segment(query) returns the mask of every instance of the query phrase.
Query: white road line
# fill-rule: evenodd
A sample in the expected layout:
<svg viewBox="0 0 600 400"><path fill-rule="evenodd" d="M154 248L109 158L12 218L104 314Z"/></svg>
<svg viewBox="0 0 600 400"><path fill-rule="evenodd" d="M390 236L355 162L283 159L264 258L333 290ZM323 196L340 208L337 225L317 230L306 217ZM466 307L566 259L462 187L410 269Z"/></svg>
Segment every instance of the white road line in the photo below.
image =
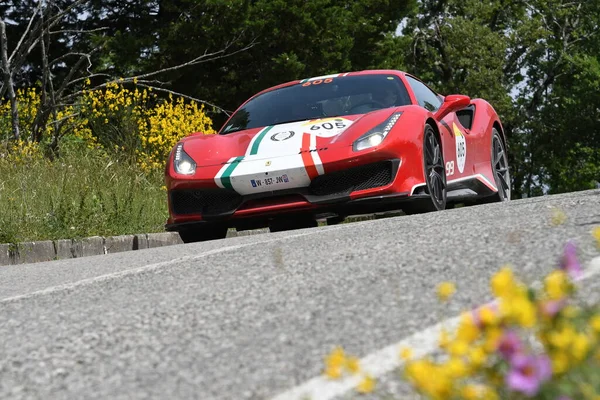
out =
<svg viewBox="0 0 600 400"><path fill-rule="evenodd" d="M370 354L360 360L361 370L374 378L378 378L396 369L405 363L399 356L400 349L406 347L412 349L412 358L420 358L435 351L438 347L439 339L442 329L453 332L458 326L461 316L456 316L416 333L398 342ZM331 380L323 376L319 376L276 396L271 400L299 400L303 399L318 400L326 400L335 398L355 389L361 380L361 376L351 376L338 380ZM582 281L600 274L600 256L591 260L581 277L577 281Z"/></svg>
<svg viewBox="0 0 600 400"><path fill-rule="evenodd" d="M207 251L197 255L181 257L171 260L122 271L98 276L66 284L49 287L44 289L21 295L0 299L0 303L14 302L39 296L46 295L62 291L66 291L103 282L138 274L156 271L169 266L186 262L193 262L209 256L230 251L234 251L242 248L289 239L294 238L313 235L327 231L343 229L344 225L323 227L306 232L251 242L243 244L233 245Z"/></svg>

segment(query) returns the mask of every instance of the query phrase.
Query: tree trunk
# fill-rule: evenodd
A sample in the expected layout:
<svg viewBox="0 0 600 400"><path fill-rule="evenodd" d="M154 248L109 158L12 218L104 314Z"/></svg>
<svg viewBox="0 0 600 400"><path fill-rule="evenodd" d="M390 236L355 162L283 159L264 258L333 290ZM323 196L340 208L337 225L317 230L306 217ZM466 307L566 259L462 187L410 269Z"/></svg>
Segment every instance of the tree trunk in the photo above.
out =
<svg viewBox="0 0 600 400"><path fill-rule="evenodd" d="M13 136L15 140L20 140L18 105L12 76L12 72L9 65L7 53L8 53L8 41L6 31L6 26L3 20L0 20L0 38L1 68L3 72L4 84L7 89L10 102L11 102L11 117Z"/></svg>

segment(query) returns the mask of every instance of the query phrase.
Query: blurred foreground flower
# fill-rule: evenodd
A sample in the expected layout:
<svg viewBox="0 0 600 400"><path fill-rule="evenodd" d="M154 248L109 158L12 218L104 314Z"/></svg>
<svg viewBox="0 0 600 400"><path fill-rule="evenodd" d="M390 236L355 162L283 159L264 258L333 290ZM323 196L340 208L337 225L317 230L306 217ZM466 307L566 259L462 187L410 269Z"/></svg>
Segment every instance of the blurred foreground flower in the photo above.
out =
<svg viewBox="0 0 600 400"><path fill-rule="evenodd" d="M575 300L576 289L575 282L583 273L574 242L567 242L558 263L558 267L543 278L541 287L529 287L516 277L511 267L505 266L490 279L490 288L497 301L461 315L458 327L453 331L443 329L439 342L439 354L422 359L406 360L404 375L420 394L431 399L521 399L528 398L549 400L586 399L600 400L600 313L598 307L582 307ZM446 282L438 286L438 297L445 302L453 291ZM600 245L600 228L593 232ZM406 349L401 352L402 358L410 352Z"/></svg>
<svg viewBox="0 0 600 400"><path fill-rule="evenodd" d="M439 284L437 288L437 294L439 299L444 302L448 300L456 292L456 288L454 284L450 282L444 282L440 284Z"/></svg>

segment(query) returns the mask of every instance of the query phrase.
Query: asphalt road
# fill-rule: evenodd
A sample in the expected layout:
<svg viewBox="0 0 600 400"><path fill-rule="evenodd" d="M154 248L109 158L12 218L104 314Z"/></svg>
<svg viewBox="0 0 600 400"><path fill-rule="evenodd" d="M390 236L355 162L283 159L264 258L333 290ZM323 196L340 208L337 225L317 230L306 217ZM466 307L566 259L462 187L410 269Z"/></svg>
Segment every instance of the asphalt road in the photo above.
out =
<svg viewBox="0 0 600 400"><path fill-rule="evenodd" d="M130 399L146 398L249 399L271 398L322 373L323 357L337 345L360 357L397 342L463 310L491 300L487 280L501 266L510 262L527 281L534 281L553 268L566 240L576 240L584 263L599 255L590 231L600 224L600 190L458 209L424 215L401 217L272 234L257 235L88 258L0 267L0 398L86 399L91 398ZM434 294L437 282L455 281L459 291L448 309L439 305ZM558 226L551 221L555 208L567 215L566 221ZM590 294L600 282L600 275L584 282Z"/></svg>

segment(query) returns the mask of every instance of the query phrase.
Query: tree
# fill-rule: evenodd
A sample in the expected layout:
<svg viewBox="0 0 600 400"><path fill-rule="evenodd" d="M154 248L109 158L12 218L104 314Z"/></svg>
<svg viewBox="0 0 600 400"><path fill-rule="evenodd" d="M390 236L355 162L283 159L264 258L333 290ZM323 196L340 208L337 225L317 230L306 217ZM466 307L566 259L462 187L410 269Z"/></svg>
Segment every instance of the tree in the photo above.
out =
<svg viewBox="0 0 600 400"><path fill-rule="evenodd" d="M408 18L403 37L389 37L380 51L400 67L417 74L442 93L458 92L487 99L496 109L502 120L509 143L514 197L538 195L543 193L588 188L593 184L592 176L597 175L598 139L593 133L590 122L598 112L598 96L585 88L597 86L598 42L597 32L599 11L597 2L553 0L530 0L526 1L496 0L483 2L474 0L424 0L419 3L419 8ZM586 84L573 85L575 80L582 81Z"/></svg>
<svg viewBox="0 0 600 400"><path fill-rule="evenodd" d="M23 8L24 2L4 10L6 16L0 19L0 63L3 79L0 89L0 99L7 93L11 104L12 129L14 139L20 139L19 118L15 86L35 79L41 93L41 103L38 108L28 140L40 142L51 115L56 127L49 147L55 151L61 136L60 121L56 114L59 109L74 105L85 90L98 90L118 81L123 84L133 82L141 86L151 87L157 91L182 96L192 100L214 106L210 103L166 88L166 83L157 78L180 69L194 66L244 51L252 47L252 42L230 52L233 42L226 43L224 47L212 52L194 50L189 59L157 69L139 70L126 65L124 69L115 67L115 58L104 54L105 49L113 46L119 31L113 26L105 27L97 23L105 11L92 9L89 18L82 18L86 11L80 8L86 0L67 1L59 0L46 0L30 3L28 22L24 24L27 7ZM12 32L20 35L17 40L8 38L6 21L12 21ZM115 36L108 37L101 32L112 29ZM132 72L132 75L114 75L120 72ZM83 89L83 82L88 82L92 86ZM14 47L8 57L10 44ZM139 43L149 43L143 40Z"/></svg>

